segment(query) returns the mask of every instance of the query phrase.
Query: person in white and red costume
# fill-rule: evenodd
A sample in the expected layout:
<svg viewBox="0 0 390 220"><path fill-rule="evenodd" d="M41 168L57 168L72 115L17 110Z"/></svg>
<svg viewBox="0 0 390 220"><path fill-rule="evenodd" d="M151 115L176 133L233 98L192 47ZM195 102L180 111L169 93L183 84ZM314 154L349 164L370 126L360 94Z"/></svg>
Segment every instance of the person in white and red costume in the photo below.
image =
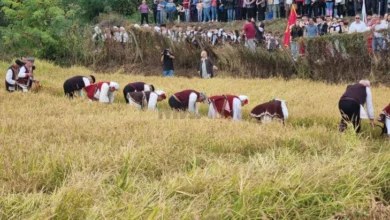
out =
<svg viewBox="0 0 390 220"><path fill-rule="evenodd" d="M114 94L116 90L117 92L119 88L119 84L116 82L100 82L96 84L93 84L84 88L85 92L87 93L87 97L88 97L90 101L98 101L102 103L113 103L114 101Z"/></svg>
<svg viewBox="0 0 390 220"><path fill-rule="evenodd" d="M217 96L212 96L208 98L209 107L209 111L208 116L213 119L219 117L227 118L231 118L234 120L241 120L242 118L242 112L241 110L244 105L248 104L249 100L247 96L243 95L238 96L232 95L221 95Z"/></svg>

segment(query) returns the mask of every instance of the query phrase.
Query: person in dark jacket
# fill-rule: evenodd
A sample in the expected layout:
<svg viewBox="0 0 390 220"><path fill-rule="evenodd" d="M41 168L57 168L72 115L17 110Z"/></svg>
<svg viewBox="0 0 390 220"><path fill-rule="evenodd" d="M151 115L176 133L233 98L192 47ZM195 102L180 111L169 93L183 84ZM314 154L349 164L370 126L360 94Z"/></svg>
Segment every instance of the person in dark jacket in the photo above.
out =
<svg viewBox="0 0 390 220"><path fill-rule="evenodd" d="M323 17L318 17L316 21L317 21L317 24L319 35L322 36L326 34L327 34L328 26L326 22L325 22Z"/></svg>
<svg viewBox="0 0 390 220"><path fill-rule="evenodd" d="M358 83L353 85L349 85L344 93L340 99L339 104L339 109L342 117L339 128L339 131L342 132L347 128L347 122L352 122L353 126L357 133L360 131L360 121L362 116L367 117L363 107L367 103L368 117L370 120L372 126L375 126L374 117L374 110L372 100L372 96L370 88L370 82L367 80L362 80Z"/></svg>
<svg viewBox="0 0 390 220"><path fill-rule="evenodd" d="M82 89L94 83L95 83L95 77L92 75L91 75L87 77L83 76L75 76L66 80L63 85L65 95L70 98L73 98L75 92L79 92L78 93L81 98L82 94Z"/></svg>
<svg viewBox="0 0 390 220"><path fill-rule="evenodd" d="M210 58L207 56L207 52L206 51L202 51L201 54L201 58L200 63L198 68L198 72L200 75L200 77L205 79L212 78L214 77L213 70L214 67L212 62Z"/></svg>

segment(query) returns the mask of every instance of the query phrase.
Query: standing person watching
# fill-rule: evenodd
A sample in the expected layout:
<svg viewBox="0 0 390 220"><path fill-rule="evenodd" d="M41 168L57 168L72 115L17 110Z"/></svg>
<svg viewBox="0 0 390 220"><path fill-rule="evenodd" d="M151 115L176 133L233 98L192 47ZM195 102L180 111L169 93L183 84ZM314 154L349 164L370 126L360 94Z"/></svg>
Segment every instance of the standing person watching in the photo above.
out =
<svg viewBox="0 0 390 220"><path fill-rule="evenodd" d="M213 64L209 57L208 58L207 53L206 51L202 51L201 53L201 57L200 64L198 69L198 73L199 73L201 78L207 79L209 78L213 78Z"/></svg>
<svg viewBox="0 0 390 220"><path fill-rule="evenodd" d="M145 19L147 25L148 23L149 25L148 16L149 11L149 7L146 3L146 0L143 0L141 6L140 4L139 9L141 13L141 26L144 22Z"/></svg>
<svg viewBox="0 0 390 220"><path fill-rule="evenodd" d="M161 61L163 65L163 76L165 76L172 77L174 74L174 70L173 59L175 59L174 55L171 52L169 48L166 48L161 54Z"/></svg>
<svg viewBox="0 0 390 220"><path fill-rule="evenodd" d="M245 45L253 52L255 52L255 49L256 45L254 41L256 36L256 30L254 26L250 20L249 19L247 20L242 32L242 35L246 34L246 43Z"/></svg>

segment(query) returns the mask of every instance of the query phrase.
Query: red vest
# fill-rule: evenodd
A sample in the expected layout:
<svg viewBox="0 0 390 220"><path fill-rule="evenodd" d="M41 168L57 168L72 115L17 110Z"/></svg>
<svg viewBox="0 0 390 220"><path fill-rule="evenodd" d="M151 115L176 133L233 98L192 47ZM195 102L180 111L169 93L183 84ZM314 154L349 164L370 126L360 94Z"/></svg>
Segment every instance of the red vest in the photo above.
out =
<svg viewBox="0 0 390 220"><path fill-rule="evenodd" d="M100 82L96 84L92 84L86 87L84 87L85 92L87 93L87 97L92 100L95 100L94 95L95 94L97 90L101 90L102 85L105 83L110 84L110 82L106 82L102 81L104 82Z"/></svg>
<svg viewBox="0 0 390 220"><path fill-rule="evenodd" d="M209 100L214 103L213 104L215 109L221 116L228 117L233 117L233 99L235 98L240 99L236 96L232 95L222 95L220 96L215 96L209 97Z"/></svg>
<svg viewBox="0 0 390 220"><path fill-rule="evenodd" d="M194 90L186 90L179 92L174 94L174 95L177 99L182 105L183 106L186 108L188 107L189 99L189 97L191 93L195 93L199 98L200 94L200 93Z"/></svg>

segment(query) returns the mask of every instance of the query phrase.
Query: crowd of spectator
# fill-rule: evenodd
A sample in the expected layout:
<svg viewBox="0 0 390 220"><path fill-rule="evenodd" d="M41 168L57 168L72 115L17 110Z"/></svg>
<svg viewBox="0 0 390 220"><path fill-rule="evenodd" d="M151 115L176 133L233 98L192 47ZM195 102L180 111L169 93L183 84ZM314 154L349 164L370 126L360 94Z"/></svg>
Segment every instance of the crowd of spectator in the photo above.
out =
<svg viewBox="0 0 390 220"><path fill-rule="evenodd" d="M164 24L175 21L182 22L230 22L234 20L241 20L254 19L257 21L263 21L268 19L285 18L289 16L292 5L296 5L296 11L299 17L305 16L310 17L326 16L338 18L343 18L347 16L354 16L361 12L363 0L181 0L177 1L169 0L154 0L150 7L145 0L139 7L141 15L141 24L145 23L149 24L149 13L153 13L153 22L156 24ZM366 10L368 14L376 14L383 16L388 10L388 4L386 0L365 0Z"/></svg>
<svg viewBox="0 0 390 220"><path fill-rule="evenodd" d="M354 21L350 23L349 18L322 17L320 16L314 19L304 16L298 19L290 28L290 48L293 60L297 60L300 55L304 55L304 45L303 38L313 38L325 35L336 35L350 33L358 33L369 32L370 36L367 42L369 52L373 52L376 56L381 51L387 50L389 39L389 29L390 15L386 14L382 16L377 15L367 16L367 22L362 21L361 17L358 13L354 18ZM177 42L186 42L197 46L201 43L206 43L213 46L231 44L245 44L251 51L255 51L255 47L262 47L271 52L283 49L283 35L278 32L265 31L263 22L257 22L253 19L246 21L245 25L242 30L228 30L226 31L222 28L214 28L206 29L193 24L186 26L173 25L169 29L165 24L161 25L150 26L147 24L142 25L135 24L134 28L141 28L148 31L154 32L171 40ZM104 41L108 39L123 44L131 43L131 39L123 26L119 28L115 26L111 29L107 26L102 33L100 28L96 26L93 38L97 46L99 41ZM330 52L333 56L335 51L342 52L346 57L345 47L336 39L331 47Z"/></svg>
<svg viewBox="0 0 390 220"><path fill-rule="evenodd" d="M290 39L290 44L291 52L295 60L297 59L300 54L303 54L302 45L302 41L299 39L306 38L312 38L327 35L334 35L345 34L370 32L369 38L367 42L368 46L368 52L372 52L376 55L380 52L388 49L386 42L389 42L389 29L390 15L386 14L383 17L376 14L367 16L367 22L362 21L361 15L357 14L354 21L351 23L346 19L327 17L318 17L315 19L304 16L290 27L291 32ZM345 50L341 44L337 41L335 41L336 50Z"/></svg>

